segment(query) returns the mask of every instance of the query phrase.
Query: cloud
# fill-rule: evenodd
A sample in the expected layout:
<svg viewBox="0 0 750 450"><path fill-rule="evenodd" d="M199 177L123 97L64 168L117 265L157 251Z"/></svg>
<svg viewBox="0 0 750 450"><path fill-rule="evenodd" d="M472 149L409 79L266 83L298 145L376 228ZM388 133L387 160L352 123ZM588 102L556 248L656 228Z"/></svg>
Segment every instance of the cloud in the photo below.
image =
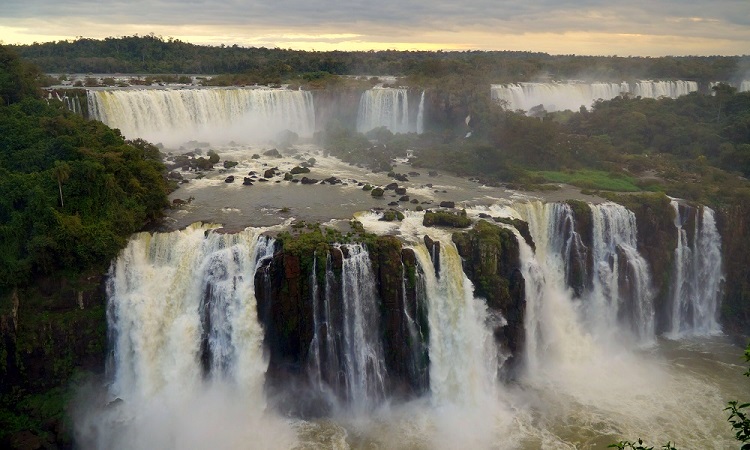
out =
<svg viewBox="0 0 750 450"><path fill-rule="evenodd" d="M598 0L434 0L430 1L398 0L351 0L344 2L329 0L277 0L273 2L248 0L134 0L128 2L111 0L5 0L0 25L0 39L7 42L69 38L76 36L99 37L154 33L166 36L200 38L190 42L252 45L256 41L268 46L308 48L312 45L346 44L350 48L390 48L418 45L428 48L507 49L508 43L526 39L531 45L528 50L569 53L622 54L725 54L750 53L750 17L747 0L632 0L625 2ZM647 41L651 47L641 47Z"/></svg>

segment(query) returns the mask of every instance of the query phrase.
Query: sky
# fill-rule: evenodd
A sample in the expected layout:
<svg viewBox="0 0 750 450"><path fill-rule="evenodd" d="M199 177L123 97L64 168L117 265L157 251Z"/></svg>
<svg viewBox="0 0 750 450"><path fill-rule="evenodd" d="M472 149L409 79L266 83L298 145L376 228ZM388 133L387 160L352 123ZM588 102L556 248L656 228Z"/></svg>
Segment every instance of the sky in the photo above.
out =
<svg viewBox="0 0 750 450"><path fill-rule="evenodd" d="M78 37L97 38L153 34L198 44L278 47L305 50L513 50L536 51L558 54L640 56L687 55L733 55L750 54L750 0L402 0L276 0L272 1L228 0L0 0L0 43L9 44L70 40Z"/></svg>

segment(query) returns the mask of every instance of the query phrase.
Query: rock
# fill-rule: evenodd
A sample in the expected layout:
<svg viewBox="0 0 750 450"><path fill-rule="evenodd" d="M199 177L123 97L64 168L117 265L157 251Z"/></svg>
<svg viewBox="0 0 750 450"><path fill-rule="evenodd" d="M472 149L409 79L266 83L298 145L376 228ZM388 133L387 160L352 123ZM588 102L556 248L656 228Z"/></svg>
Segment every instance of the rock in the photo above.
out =
<svg viewBox="0 0 750 450"><path fill-rule="evenodd" d="M427 183L425 186L428 188L433 188L433 184L431 183Z"/></svg>
<svg viewBox="0 0 750 450"><path fill-rule="evenodd" d="M365 184L362 189L364 191L370 191L374 188L369 184Z"/></svg>
<svg viewBox="0 0 750 450"><path fill-rule="evenodd" d="M271 168L264 171L263 177L266 178L273 178L275 175L275 168Z"/></svg>
<svg viewBox="0 0 750 450"><path fill-rule="evenodd" d="M436 177L438 176L438 172L436 171L429 171L428 174L430 177Z"/></svg>
<svg viewBox="0 0 750 450"><path fill-rule="evenodd" d="M403 182L407 182L409 181L407 176L404 174L395 174L394 178L399 181Z"/></svg>
<svg viewBox="0 0 750 450"><path fill-rule="evenodd" d="M284 180L287 181L291 181L293 179L293 175L292 174L287 172L287 173L284 174Z"/></svg>
<svg viewBox="0 0 750 450"><path fill-rule="evenodd" d="M231 176L226 177L224 181L226 182L224 183L233 183L235 179L235 177L230 175Z"/></svg>
<svg viewBox="0 0 750 450"><path fill-rule="evenodd" d="M387 185L386 185L384 189L387 190L394 190L399 187L397 183L391 183Z"/></svg>
<svg viewBox="0 0 750 450"><path fill-rule="evenodd" d="M411 198L410 203L414 204L418 204L419 202L419 200L417 199L412 199Z"/></svg>
<svg viewBox="0 0 750 450"><path fill-rule="evenodd" d="M298 179L292 179L291 182L294 183L298 183L301 181Z"/></svg>
<svg viewBox="0 0 750 450"><path fill-rule="evenodd" d="M484 213L480 213L479 212L478 217L487 219L492 217L488 214Z"/></svg>
<svg viewBox="0 0 750 450"><path fill-rule="evenodd" d="M317 161L316 160L314 157L312 157L307 160L307 163L311 166L315 165Z"/></svg>
<svg viewBox="0 0 750 450"><path fill-rule="evenodd" d="M371 195L374 197L383 197L384 191L382 188L375 188L371 190Z"/></svg>
<svg viewBox="0 0 750 450"><path fill-rule="evenodd" d="M278 150L274 148L264 152L263 155L271 157L279 158L282 157L282 156Z"/></svg>
<svg viewBox="0 0 750 450"><path fill-rule="evenodd" d="M323 180L323 181L328 183L332 185L336 184L340 184L342 183L341 180L333 176Z"/></svg>
<svg viewBox="0 0 750 450"><path fill-rule="evenodd" d="M223 164L223 165L225 169L229 169L234 167L238 165L238 162L232 161L227 161L225 160Z"/></svg>
<svg viewBox="0 0 750 450"><path fill-rule="evenodd" d="M399 198L400 203L401 202L408 202L410 199L411 198L407 195L405 195Z"/></svg>
<svg viewBox="0 0 750 450"><path fill-rule="evenodd" d="M471 225L472 221L467 216L465 210L458 213L452 213L443 211L433 212L426 212L423 221L423 226L440 226L458 228L465 228Z"/></svg>
<svg viewBox="0 0 750 450"><path fill-rule="evenodd" d="M386 221L389 222L397 220L403 220L404 216L402 212L395 210L391 209L389 210L384 212L383 216L378 220L382 221Z"/></svg>
<svg viewBox="0 0 750 450"><path fill-rule="evenodd" d="M455 208L455 202L451 201L441 201L439 205L440 207L445 208Z"/></svg>
<svg viewBox="0 0 750 450"><path fill-rule="evenodd" d="M256 176L258 175L257 172L253 171L249 171L248 174L248 176Z"/></svg>
<svg viewBox="0 0 750 450"><path fill-rule="evenodd" d="M389 202L388 205L391 206L398 206L399 204L398 202L394 201L393 202Z"/></svg>
<svg viewBox="0 0 750 450"><path fill-rule="evenodd" d="M420 205L419 205L415 208L416 209L414 210L419 212L424 210L424 208Z"/></svg>
<svg viewBox="0 0 750 450"><path fill-rule="evenodd" d="M420 176L420 173L412 171L407 174L410 176L415 177Z"/></svg>
<svg viewBox="0 0 750 450"><path fill-rule="evenodd" d="M301 179L301 183L304 184L308 185L313 184L315 184L320 180L304 177Z"/></svg>
<svg viewBox="0 0 750 450"><path fill-rule="evenodd" d="M252 186L253 184L252 179L248 177L244 177L243 181L243 185L248 186Z"/></svg>
<svg viewBox="0 0 750 450"><path fill-rule="evenodd" d="M256 181L263 182L268 182L269 180L265 178L261 178Z"/></svg>
<svg viewBox="0 0 750 450"><path fill-rule="evenodd" d="M261 156L258 154L253 154L251 157L251 159L260 159Z"/></svg>
<svg viewBox="0 0 750 450"><path fill-rule="evenodd" d="M290 173L293 175L306 173L310 173L310 169L306 167L304 167L296 166L290 170Z"/></svg>
<svg viewBox="0 0 750 450"><path fill-rule="evenodd" d="M181 174L179 172L175 171L171 171L168 175L168 178L171 179L178 180L182 180L183 178Z"/></svg>
<svg viewBox="0 0 750 450"><path fill-rule="evenodd" d="M395 189L395 193L398 195L405 195L407 190L405 187L398 187L396 188Z"/></svg>

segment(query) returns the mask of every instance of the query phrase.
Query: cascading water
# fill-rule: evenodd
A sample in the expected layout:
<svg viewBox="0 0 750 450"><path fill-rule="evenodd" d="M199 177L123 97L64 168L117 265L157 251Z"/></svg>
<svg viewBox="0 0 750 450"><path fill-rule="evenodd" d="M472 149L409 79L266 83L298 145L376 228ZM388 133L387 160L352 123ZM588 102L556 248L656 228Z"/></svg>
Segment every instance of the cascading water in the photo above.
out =
<svg viewBox="0 0 750 450"><path fill-rule="evenodd" d="M673 274L671 320L669 333L673 338L688 335L707 335L720 333L721 329L717 317L721 287L723 279L721 249L721 238L717 230L713 210L704 206L697 210L690 207L681 208L677 200L672 200L671 204L675 211L675 226L677 230L678 242L674 255L674 270ZM694 220L694 226L691 243L684 225L691 215Z"/></svg>
<svg viewBox="0 0 750 450"><path fill-rule="evenodd" d="M460 257L452 241L441 241L439 278L435 274L435 269L432 258L426 247L422 245L416 246L414 250L424 278L428 304L430 371L430 385L433 402L438 405L448 404L478 405L485 399L495 397L498 365L498 353L491 330L486 326L487 309L483 300L474 298L472 284L463 272Z"/></svg>
<svg viewBox="0 0 750 450"><path fill-rule="evenodd" d="M666 97L675 98L698 90L697 82L687 81L639 81L631 84L626 82L618 83L553 82L547 83L526 82L491 86L491 95L494 100L505 102L509 110L521 110L528 111L537 106L542 105L548 111L577 110L582 106L589 107L598 99L609 100L626 93L645 98L653 98Z"/></svg>
<svg viewBox="0 0 750 450"><path fill-rule="evenodd" d="M750 91L750 80L744 80L740 82L738 91L741 92L746 92Z"/></svg>
<svg viewBox="0 0 750 450"><path fill-rule="evenodd" d="M624 207L614 203L606 203L598 205L590 205L593 225L593 238L594 276L593 291L591 297L593 319L605 330L614 330L619 322L629 327L640 342L647 343L653 341L655 329L653 298L649 268L647 263L637 250L637 231L635 215Z"/></svg>
<svg viewBox="0 0 750 450"><path fill-rule="evenodd" d="M184 230L162 234L141 233L134 236L111 267L108 280L108 319L112 343L112 382L108 395L119 400L91 419L86 430L91 448L205 448L211 444L230 449L234 442L258 438L259 429L245 428L248 423L272 425L264 419L265 399L263 388L267 364L262 350L263 331L257 319L254 289L254 274L259 262L273 255L274 239L260 237L261 229L248 229L235 234L223 234L203 225L194 225ZM211 431L215 420L223 421L225 434L217 437ZM290 442L282 429L278 429L281 447L287 447ZM228 403L232 397L237 403Z"/></svg>
<svg viewBox="0 0 750 450"><path fill-rule="evenodd" d="M119 128L126 138L144 138L154 142L163 142L169 145L177 145L192 139L213 142L251 142L264 141L287 129L303 136L311 136L315 126L315 116L312 94L306 91L296 90L257 88L207 88L203 89L163 89L91 90L87 91L89 113L91 118L101 121L114 128Z"/></svg>
<svg viewBox="0 0 750 450"><path fill-rule="evenodd" d="M357 131L364 133L379 127L385 127L394 133L406 133L416 131L415 125L409 119L408 89L403 88L385 88L377 87L363 92L360 101L357 119Z"/></svg>
<svg viewBox="0 0 750 450"><path fill-rule="evenodd" d="M335 273L330 255L326 263L325 291L322 305L314 299L314 334L311 347L312 368L312 377L323 395L330 396L332 392L340 392L351 410L361 413L371 410L384 400L387 377L379 328L378 312L379 308L374 275L367 250L362 245L348 244L332 249L341 253L342 261L340 276ZM317 287L313 290L316 295Z"/></svg>
<svg viewBox="0 0 750 450"><path fill-rule="evenodd" d="M424 131L424 113L425 95L425 91L422 91L419 104L417 117L416 130L417 134L422 134Z"/></svg>

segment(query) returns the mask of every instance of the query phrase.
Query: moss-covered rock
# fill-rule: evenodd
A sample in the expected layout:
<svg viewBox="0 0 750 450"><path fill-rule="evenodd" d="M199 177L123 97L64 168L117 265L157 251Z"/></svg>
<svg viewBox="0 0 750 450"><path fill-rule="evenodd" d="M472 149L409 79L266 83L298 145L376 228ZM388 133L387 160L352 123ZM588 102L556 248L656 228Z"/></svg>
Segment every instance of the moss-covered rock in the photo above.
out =
<svg viewBox="0 0 750 450"><path fill-rule="evenodd" d="M467 217L465 209L459 212L454 213L443 211L431 212L429 211L424 213L423 224L425 226L438 226L458 228L464 228L468 227L472 224L472 220Z"/></svg>
<svg viewBox="0 0 750 450"><path fill-rule="evenodd" d="M524 339L525 285L520 269L520 257L518 243L512 231L480 219L470 231L453 234L453 240L463 260L464 271L475 286L475 295L485 298L490 310L499 312L507 321L506 325L496 324L494 331L495 338L511 355L505 366L506 375L513 376L518 366L523 349Z"/></svg>

